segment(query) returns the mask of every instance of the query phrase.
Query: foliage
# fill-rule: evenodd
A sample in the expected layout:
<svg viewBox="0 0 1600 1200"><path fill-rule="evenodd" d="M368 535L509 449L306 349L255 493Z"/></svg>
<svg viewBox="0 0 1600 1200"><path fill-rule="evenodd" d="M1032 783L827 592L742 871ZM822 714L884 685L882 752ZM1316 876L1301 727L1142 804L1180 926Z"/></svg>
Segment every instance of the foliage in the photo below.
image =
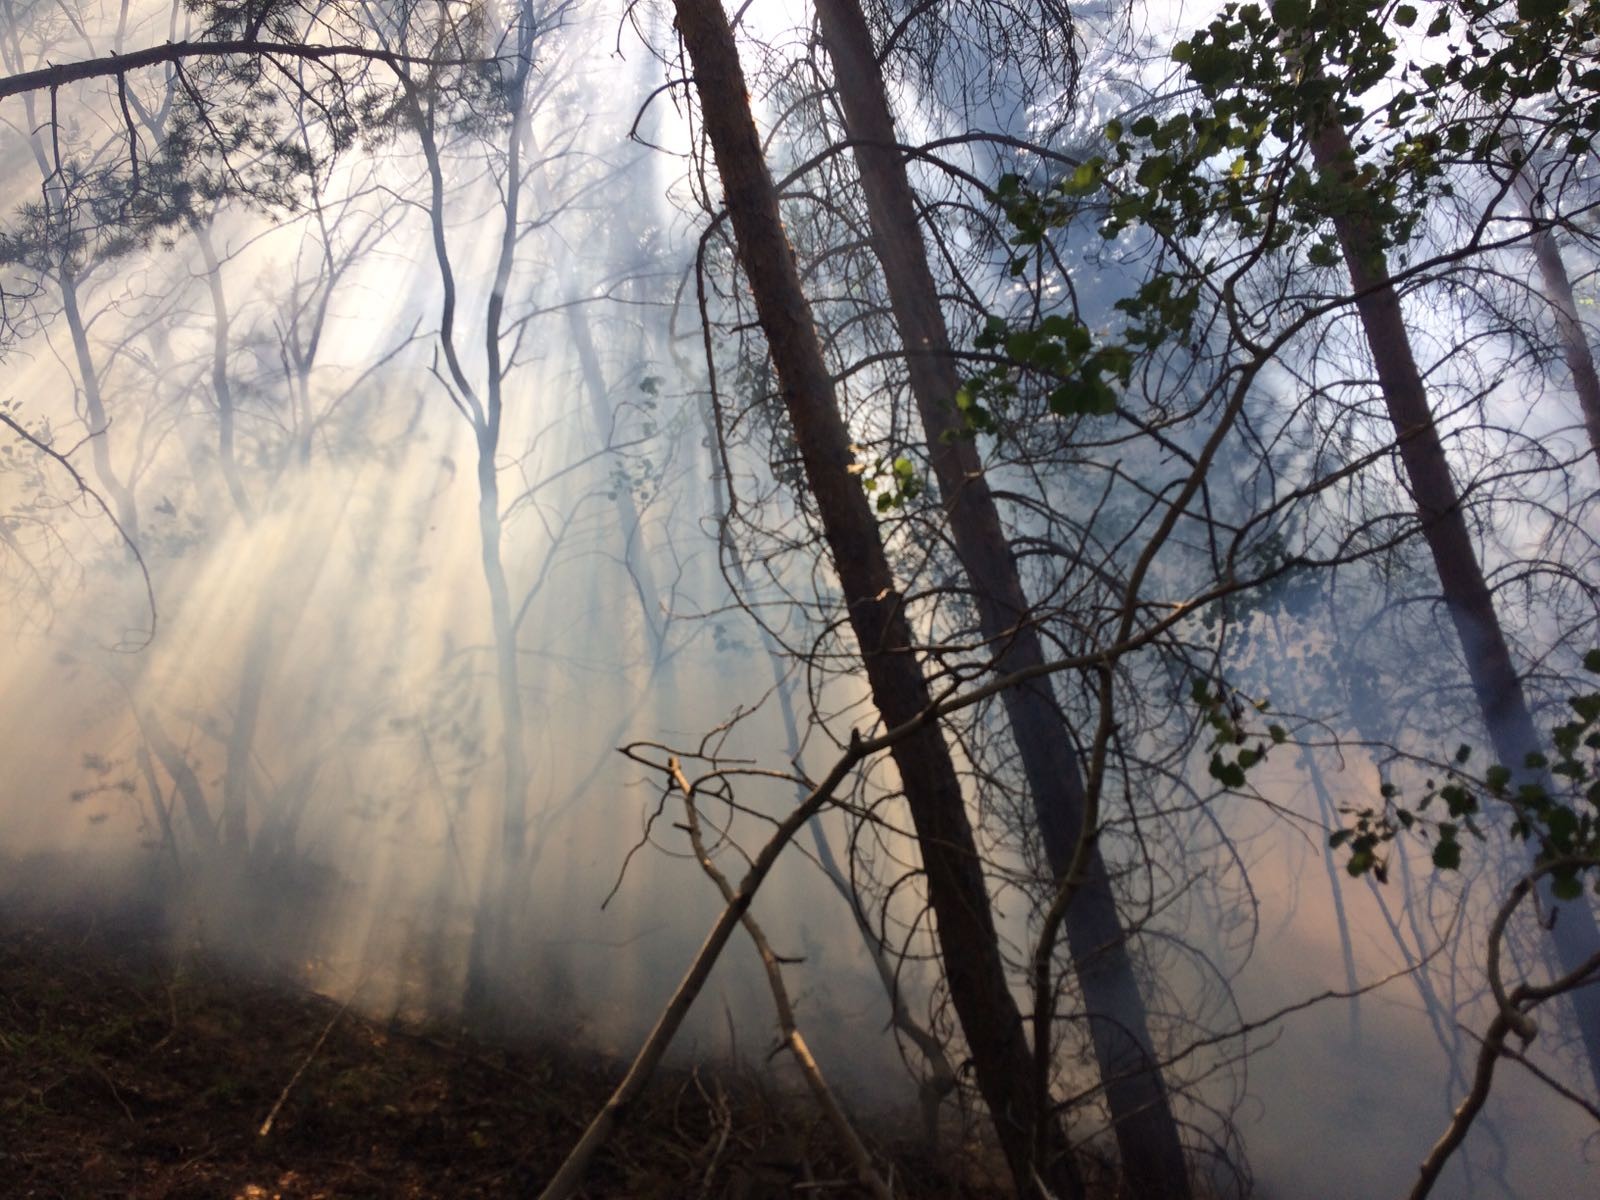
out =
<svg viewBox="0 0 1600 1200"><path fill-rule="evenodd" d="M1108 414L1139 355L1190 338L1201 294L1241 264L1288 253L1313 268L1336 267L1341 252L1330 219L1359 217L1370 254L1397 250L1402 260L1433 197L1452 195L1462 165L1515 173L1533 152L1517 121L1531 119L1538 145L1570 157L1587 153L1600 126L1600 70L1592 52L1600 41L1600 3L1426 3L1427 23L1415 4L1384 5L1355 0L1282 0L1272 5L1229 3L1211 24L1175 46L1171 57L1185 69L1192 104L1106 124L1103 146L1048 186L1034 186L1013 174L1002 177L993 196L1013 230L1010 275L1020 277L1043 253L1051 234L1097 215L1099 236L1110 241L1139 228L1153 234L1170 252L1131 295L1115 302L1125 328L1098 338L1076 317L1055 313L1017 325L991 316L974 347L1001 361L973 377L957 401L971 429L989 433L1029 376L1041 379L1056 414ZM1309 144L1330 124L1351 130L1356 160L1341 171L1319 171L1310 163Z"/></svg>
<svg viewBox="0 0 1600 1200"><path fill-rule="evenodd" d="M1573 718L1552 730L1553 758L1533 751L1519 767L1495 763L1478 776L1467 771L1473 748L1464 744L1457 749L1440 780L1429 778L1416 805L1403 803L1401 790L1390 780L1381 784L1382 805L1344 809L1354 823L1330 835L1331 848L1349 847L1348 872L1354 876L1382 870L1382 849L1404 833L1431 842L1434 865L1441 870L1458 870L1462 860L1462 834L1483 841L1481 819L1498 805L1511 810L1508 831L1513 838L1536 845L1535 869L1549 866L1554 894L1564 900L1580 896L1584 879L1600 861L1600 690L1590 690L1569 698ZM1600 650L1589 651L1584 669L1600 676ZM1600 872L1593 872L1593 886L1600 895Z"/></svg>

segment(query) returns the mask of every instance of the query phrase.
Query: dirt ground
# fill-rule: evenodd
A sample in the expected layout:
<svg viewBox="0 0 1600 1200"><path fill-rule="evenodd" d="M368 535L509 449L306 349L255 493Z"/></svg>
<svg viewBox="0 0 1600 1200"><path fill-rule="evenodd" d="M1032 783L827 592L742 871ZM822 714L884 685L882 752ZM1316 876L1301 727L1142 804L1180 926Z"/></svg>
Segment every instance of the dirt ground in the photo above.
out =
<svg viewBox="0 0 1600 1200"><path fill-rule="evenodd" d="M179 1198L488 1197L536 1195L620 1074L620 1066L568 1046L486 1044L446 1031L377 1024L291 983L248 978L199 953L176 957L137 929L91 916L41 918L0 911L0 1198ZM592 1173L587 1196L762 1200L782 1196L829 1198L862 1195L816 1115L791 1099L776 1099L758 1078L680 1071L662 1074ZM934 1170L888 1128L865 1128L906 1196L991 1198L997 1193Z"/></svg>

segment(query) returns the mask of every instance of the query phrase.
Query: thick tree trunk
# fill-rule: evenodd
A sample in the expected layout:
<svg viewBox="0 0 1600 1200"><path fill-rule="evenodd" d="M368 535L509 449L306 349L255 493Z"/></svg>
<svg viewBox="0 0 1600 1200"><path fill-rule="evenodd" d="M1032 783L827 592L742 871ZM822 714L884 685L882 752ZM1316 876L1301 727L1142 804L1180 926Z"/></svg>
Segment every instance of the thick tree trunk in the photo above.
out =
<svg viewBox="0 0 1600 1200"><path fill-rule="evenodd" d="M888 726L910 721L929 706L932 698L911 646L910 628L892 578L874 515L856 476L848 437L779 212L776 192L760 147L734 39L720 0L675 0L677 23L691 62L705 129L714 151L744 271L751 287L835 570L841 583L875 702ZM1063 1197L1081 1192L1070 1158L1058 1144L1044 1163L1034 1161L1033 1132L1037 1123L1030 1054L998 945L986 884L957 774L940 729L931 724L899 742L892 750L919 842L949 992L965 1034L980 1091L988 1106L1019 1193L1037 1196L1040 1182Z"/></svg>
<svg viewBox="0 0 1600 1200"><path fill-rule="evenodd" d="M898 974L881 938L872 928L848 873L836 858L820 814L808 821L819 867L849 909L890 1005L889 1024L915 1046L925 1060L926 1072L918 1085L926 1149L937 1157L940 1145L939 1115L942 1102L957 1085L957 1075L943 1044L912 1017L904 999ZM766 624L756 624L768 660L785 734L787 760L798 765L803 756L803 744L793 699L793 686L781 648ZM725 481L717 455L718 431L709 402L701 405L701 418L706 431L713 493L712 504L724 556L734 579L741 589L748 589L749 578L736 544L727 534L727 507L722 500ZM797 802L803 802L807 792L797 784Z"/></svg>
<svg viewBox="0 0 1600 1200"><path fill-rule="evenodd" d="M1040 666L1045 656L1018 571L975 445L962 427L954 402L960 380L922 236L916 199L908 178L868 26L857 0L815 0L867 205L876 253L883 267L894 316L908 359L909 379L955 546L976 601L982 635L993 646L995 671L1005 674ZM1104 862L1097 848L1089 860L1086 883L1066 914L1066 933L1129 1189L1137 1197L1180 1200L1190 1194L1183 1149L1149 1036L1147 1016ZM1029 787L1051 872L1058 880L1071 861L1084 815L1084 788L1068 722L1056 701L1048 678L1006 690L1003 698Z"/></svg>
<svg viewBox="0 0 1600 1200"><path fill-rule="evenodd" d="M1370 221L1357 210L1332 217L1356 297L1356 303L1391 419L1405 473L1440 582L1442 594L1460 641L1471 682L1498 761L1517 771L1528 754L1540 750L1541 741L1473 543L1411 346L1399 299ZM1600 933L1587 898L1563 904L1551 931L1561 970L1573 971L1600 946ZM1310 143L1318 169L1346 186L1353 186L1354 153L1345 129L1332 121L1317 130ZM1592 1078L1600 1083L1600 988L1589 987L1571 993Z"/></svg>

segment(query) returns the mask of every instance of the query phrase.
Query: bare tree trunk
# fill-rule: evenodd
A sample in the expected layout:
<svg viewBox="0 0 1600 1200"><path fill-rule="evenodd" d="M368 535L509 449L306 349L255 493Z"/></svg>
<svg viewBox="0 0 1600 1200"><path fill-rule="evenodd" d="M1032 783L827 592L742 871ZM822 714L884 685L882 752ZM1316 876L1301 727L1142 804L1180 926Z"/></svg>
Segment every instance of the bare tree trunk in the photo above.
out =
<svg viewBox="0 0 1600 1200"><path fill-rule="evenodd" d="M931 704L930 693L911 646L911 631L890 571L875 518L859 481L851 472L853 456L794 258L783 228L775 189L760 146L735 42L720 0L675 0L677 24L692 64L704 127L712 144L743 268L753 293L814 500L878 709L890 727L912 719ZM963 1026L980 1092L987 1104L1019 1194L1038 1195L1043 1185L1059 1196L1081 1195L1081 1187L1058 1133L1045 1162L1035 1161L1032 1136L1039 1116L1031 1083L1031 1057L1001 957L985 880L954 764L939 728L930 724L895 745L892 753L916 830L951 999Z"/></svg>
<svg viewBox="0 0 1600 1200"><path fill-rule="evenodd" d="M918 1086L926 1149L937 1157L940 1145L940 1108L946 1096L957 1087L957 1074L941 1041L913 1018L905 1002L899 977L882 939L871 926L849 876L837 860L819 813L808 822L819 867L849 909L890 1006L890 1025L914 1044L926 1063L926 1074ZM709 402L699 407L711 460L714 511L720 541L734 579L742 589L750 585L743 558L727 531L727 507L723 501L724 476L716 457L718 430ZM768 660L784 730L788 760L798 765L802 755L802 741L783 653L768 627L759 621L757 627ZM797 802L804 802L806 790L797 784Z"/></svg>
<svg viewBox="0 0 1600 1200"><path fill-rule="evenodd" d="M662 664L666 655L666 616L661 610L660 595L648 549L642 545L643 522L631 488L617 486L614 502L623 544L622 563L632 582L650 646L652 664ZM597 434L608 446L615 431L616 415L604 368L591 331L588 306L579 300L575 285L565 304L567 327L577 359ZM541 210L552 211L558 206L545 163L541 163L529 172L533 201ZM620 261L624 250L618 243L616 223L611 225L605 234L609 261ZM529 158L535 158L538 150L530 130L526 138ZM568 269L569 282L575 283L576 272Z"/></svg>
<svg viewBox="0 0 1600 1200"><path fill-rule="evenodd" d="M429 175L429 220L442 294L439 338L458 408L470 421L475 439L481 565L489 600L503 761L502 817L499 845L491 855L470 942L464 1005L478 1020L496 1021L488 986L491 966L509 953L512 888L526 850L529 771L526 753L516 625L504 563L498 463L504 407L502 346L504 305L519 233L523 147L532 123L526 86L532 63L532 17L523 7L518 33L516 76L508 82L508 100L513 117L507 150L502 207L504 217L494 277L485 307L482 335L486 368L481 399L460 359L455 330L457 295L444 214L445 184L430 102L412 80L401 78Z"/></svg>
<svg viewBox="0 0 1600 1200"><path fill-rule="evenodd" d="M235 447L235 403L228 370L228 358L231 321L221 277L221 267L208 226L196 220L193 229L207 273L207 282L213 309L213 339L211 371L214 398L218 413L218 451L220 470L235 506L247 522L253 518L254 512L238 470Z"/></svg>
<svg viewBox="0 0 1600 1200"><path fill-rule="evenodd" d="M652 663L661 663L666 651L665 615L660 611L660 597L648 548L642 542L643 524L632 490L619 484L614 502L623 546L622 563L632 581L650 646ZM592 417L599 435L609 440L614 430L615 415L601 362L592 337L587 313L578 303L568 303L567 325L583 378Z"/></svg>
<svg viewBox="0 0 1600 1200"><path fill-rule="evenodd" d="M137 543L139 536L138 510L131 489L116 472L111 463L109 440L109 420L104 406L99 377L80 308L76 274L64 263L58 275L64 310L78 366L84 398L92 457L97 477L116 506L118 519L129 539Z"/></svg>
<svg viewBox="0 0 1600 1200"><path fill-rule="evenodd" d="M248 804L251 766L262 701L275 642L273 631L274 608L282 599L261 597L241 668L235 707L226 747L226 762L223 784L221 819L223 846L228 853L242 859L249 849Z"/></svg>
<svg viewBox="0 0 1600 1200"><path fill-rule="evenodd" d="M1497 759L1520 772L1527 755L1540 750L1540 738L1462 511L1461 503L1413 354L1400 303L1370 218L1357 209L1331 216L1354 289L1357 306L1394 429L1404 470L1439 578L1442 594L1458 635L1469 676ZM1600 945L1600 933L1587 898L1560 905L1551 933L1559 963L1567 973L1583 965ZM1354 187L1354 152L1344 127L1330 120L1312 136L1311 147L1317 168L1346 187ZM1577 989L1571 995L1592 1079L1600 1084L1600 988ZM1546 888L1545 902L1557 905Z"/></svg>
<svg viewBox="0 0 1600 1200"><path fill-rule="evenodd" d="M220 841L215 822L207 805L203 788L183 752L171 741L154 709L138 705L130 696L130 703L142 734L171 778L184 805L185 814L208 860L213 858Z"/></svg>
<svg viewBox="0 0 1600 1200"><path fill-rule="evenodd" d="M1571 375L1596 463L1600 466L1600 380L1586 332L1580 319L1572 285L1553 230L1549 226L1538 193L1525 165L1518 175L1519 190L1526 198L1532 230L1531 246L1542 280L1546 298L1553 311L1563 356Z"/></svg>
<svg viewBox="0 0 1600 1200"><path fill-rule="evenodd" d="M896 325L907 354L910 384L958 556L976 600L981 632L995 650L994 670L1003 675L1039 666L1046 660L1023 586L974 442L962 426L954 403L960 380L923 240L916 198L909 181L867 22L857 0L817 0L816 7L867 203L875 251L883 267ZM1089 861L1085 884L1066 915L1065 930L1130 1194L1166 1200L1181 1200L1191 1194L1183 1149L1148 1031L1147 1015L1103 858L1096 847ZM1059 880L1070 863L1084 816L1084 788L1070 728L1046 677L1006 691L1003 697L1053 876Z"/></svg>

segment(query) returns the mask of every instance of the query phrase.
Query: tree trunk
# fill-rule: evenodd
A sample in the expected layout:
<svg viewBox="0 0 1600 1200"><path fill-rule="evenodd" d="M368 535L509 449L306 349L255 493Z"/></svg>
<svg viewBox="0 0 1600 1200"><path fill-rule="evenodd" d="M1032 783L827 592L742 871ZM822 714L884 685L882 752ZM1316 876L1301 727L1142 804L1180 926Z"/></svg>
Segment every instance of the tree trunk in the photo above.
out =
<svg viewBox="0 0 1600 1200"><path fill-rule="evenodd" d="M532 60L533 22L523 6L517 32L517 66L506 97L513 116L507 149L502 206L504 215L495 273L485 306L483 332L485 383L481 400L460 360L455 329L457 298L444 212L445 185L431 106L424 107L423 94L409 79L401 79L424 156L430 184L429 217L442 294L439 340L451 380L459 393L455 401L472 425L475 440L480 560L489 600L504 767L500 839L490 856L469 947L464 1003L469 1017L488 1027L499 1021L490 986L492 966L510 957L514 891L527 843L527 795L531 777L526 752L516 625L505 568L497 457L501 444L505 370L501 346L504 305L519 233L523 146L532 122L526 87Z"/></svg>
<svg viewBox="0 0 1600 1200"><path fill-rule="evenodd" d="M273 634L274 612L282 599L263 595L259 601L240 674L234 713L227 743L221 814L221 830L224 850L242 860L249 848L248 795L257 728L271 659L276 646Z"/></svg>
<svg viewBox="0 0 1600 1200"><path fill-rule="evenodd" d="M1398 295L1392 284L1375 229L1358 208L1331 217L1349 271L1358 310L1391 419L1405 473L1440 582L1443 598L1458 635L1471 682L1498 761L1516 771L1521 770L1526 757L1542 745L1471 537L1410 343ZM1558 905L1546 889L1545 902L1560 909L1551 932L1562 971L1576 970L1600 944L1600 932L1587 899ZM1347 187L1354 187L1354 152L1345 129L1331 120L1315 132L1310 144L1318 169ZM1600 987L1571 992L1591 1077L1600 1084Z"/></svg>
<svg viewBox="0 0 1600 1200"><path fill-rule="evenodd" d="M1585 329L1580 319L1572 286L1553 230L1548 226L1539 195L1525 165L1518 175L1519 190L1526 198L1532 230L1531 247L1542 279L1545 296L1553 311L1563 356L1571 374L1596 464L1600 466L1600 380Z"/></svg>
<svg viewBox="0 0 1600 1200"><path fill-rule="evenodd" d="M141 732L171 778L184 805L186 817L208 861L213 860L220 843L217 827L207 805L203 788L183 751L171 741L153 708L140 706L130 695L130 703Z"/></svg>
<svg viewBox="0 0 1600 1200"><path fill-rule="evenodd" d="M955 546L976 600L981 632L995 652L994 669L1002 675L1041 665L1046 660L1022 583L974 442L962 426L954 402L960 381L922 236L916 199L909 181L867 23L857 0L817 0L816 7L867 203L875 251L883 267L896 325L907 354L910 383ZM1127 1182L1132 1196L1179 1200L1191 1194L1182 1146L1149 1036L1147 1016L1103 858L1096 847L1088 864L1086 883L1067 913L1065 929ZM1007 690L1003 697L1053 876L1059 880L1072 858L1084 815L1084 790L1071 730L1046 678Z"/></svg>
<svg viewBox="0 0 1600 1200"><path fill-rule="evenodd" d="M64 311L78 364L84 399L92 460L99 480L117 509L118 520L129 540L137 544L140 530L138 510L131 489L131 470L128 482L118 476L112 465L109 444L109 421L101 394L99 377L80 308L76 274L63 263L58 275Z"/></svg>
<svg viewBox="0 0 1600 1200"><path fill-rule="evenodd" d="M218 453L220 470L236 508L247 523L253 519L254 511L239 473L235 445L235 424L236 408L228 370L228 356L230 348L230 316L222 283L220 263L208 226L196 220L193 228L206 270L206 278L213 309L213 339L211 372L213 392L218 414Z"/></svg>
<svg viewBox="0 0 1600 1200"><path fill-rule="evenodd" d="M705 129L714 151L743 268L753 293L833 564L840 581L876 705L889 727L910 721L930 705L930 693L911 646L911 631L893 580L874 515L858 479L850 472L854 457L779 211L777 195L760 146L734 39L720 0L675 0L677 23L693 68ZM980 1092L987 1104L1019 1194L1039 1195L1040 1182L1058 1195L1079 1195L1082 1190L1059 1138L1044 1162L1035 1162L1032 1135L1037 1122L1029 1049L1000 954L987 888L954 763L937 725L928 725L898 742L892 751L918 838L949 991L966 1037Z"/></svg>

